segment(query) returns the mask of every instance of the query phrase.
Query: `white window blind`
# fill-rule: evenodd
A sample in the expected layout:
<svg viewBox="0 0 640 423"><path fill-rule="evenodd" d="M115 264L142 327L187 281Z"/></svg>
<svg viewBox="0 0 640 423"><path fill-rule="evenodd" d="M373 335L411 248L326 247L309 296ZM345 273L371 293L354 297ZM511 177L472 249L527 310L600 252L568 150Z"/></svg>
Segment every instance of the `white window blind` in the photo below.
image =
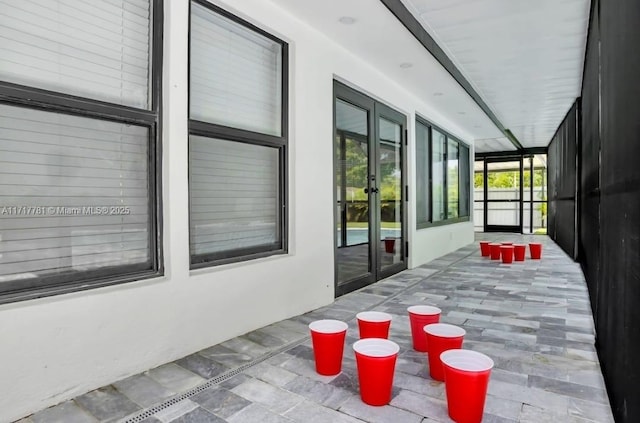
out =
<svg viewBox="0 0 640 423"><path fill-rule="evenodd" d="M150 262L149 225L148 128L5 105L0 105L0 282L79 271L95 270L111 266L133 265Z"/></svg>
<svg viewBox="0 0 640 423"><path fill-rule="evenodd" d="M190 246L192 255L203 255L232 250L279 244L281 240L278 205L280 201L278 192L279 180L279 149L192 135L189 142L190 214Z"/></svg>
<svg viewBox="0 0 640 423"><path fill-rule="evenodd" d="M0 79L10 82L112 103L147 109L149 108L150 36L150 0L0 0Z"/></svg>
<svg viewBox="0 0 640 423"><path fill-rule="evenodd" d="M281 136L282 84L282 45L253 31L198 4L192 2L191 17L190 102L190 119L277 136Z"/></svg>

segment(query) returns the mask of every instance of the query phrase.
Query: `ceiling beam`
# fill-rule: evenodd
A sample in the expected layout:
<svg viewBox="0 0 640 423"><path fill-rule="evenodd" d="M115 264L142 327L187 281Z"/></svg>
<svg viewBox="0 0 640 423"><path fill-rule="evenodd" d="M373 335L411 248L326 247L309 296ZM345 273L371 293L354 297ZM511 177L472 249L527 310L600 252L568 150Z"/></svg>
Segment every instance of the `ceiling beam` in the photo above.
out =
<svg viewBox="0 0 640 423"><path fill-rule="evenodd" d="M518 150L522 150L523 146L521 144L511 131L504 126L493 112L460 71L442 49L428 33L421 24L404 5L401 0L380 0L390 11L409 31L425 48L449 73L470 96L490 119Z"/></svg>

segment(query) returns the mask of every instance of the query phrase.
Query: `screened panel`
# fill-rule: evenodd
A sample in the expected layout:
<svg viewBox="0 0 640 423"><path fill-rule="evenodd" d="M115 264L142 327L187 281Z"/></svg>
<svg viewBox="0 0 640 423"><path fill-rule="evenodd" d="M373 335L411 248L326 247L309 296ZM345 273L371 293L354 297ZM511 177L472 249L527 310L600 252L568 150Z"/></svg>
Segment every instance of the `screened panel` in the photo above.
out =
<svg viewBox="0 0 640 423"><path fill-rule="evenodd" d="M0 0L0 79L14 83L139 108L149 108L150 42L150 0L91 1L81 0L49 0L45 1L29 0Z"/></svg>
<svg viewBox="0 0 640 423"><path fill-rule="evenodd" d="M51 276L65 273L100 269L107 267L150 263L148 153L149 132L148 128L4 105L0 105L0 259L0 282Z"/></svg>
<svg viewBox="0 0 640 423"><path fill-rule="evenodd" d="M191 135L189 142L190 217L190 247L192 256L204 255L257 247L272 246L277 249L281 244L279 200L279 149L199 136Z"/></svg>
<svg viewBox="0 0 640 423"><path fill-rule="evenodd" d="M190 107L190 119L277 136L281 136L282 98L282 65L283 53L281 44L255 32L196 3L192 3L191 16Z"/></svg>
<svg viewBox="0 0 640 423"><path fill-rule="evenodd" d="M433 222L446 219L445 212L445 173L444 167L446 143L446 136L433 128L432 130L432 216Z"/></svg>
<svg viewBox="0 0 640 423"><path fill-rule="evenodd" d="M429 155L429 128L417 121L416 126L416 204L417 224L423 224L431 221L429 170L430 170Z"/></svg>

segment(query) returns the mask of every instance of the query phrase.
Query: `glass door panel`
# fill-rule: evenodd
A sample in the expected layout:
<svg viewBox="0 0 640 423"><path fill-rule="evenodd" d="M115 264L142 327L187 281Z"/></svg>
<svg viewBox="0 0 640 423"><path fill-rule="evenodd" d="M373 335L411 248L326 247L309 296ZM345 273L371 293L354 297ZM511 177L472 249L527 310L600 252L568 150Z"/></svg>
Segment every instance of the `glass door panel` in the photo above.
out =
<svg viewBox="0 0 640 423"><path fill-rule="evenodd" d="M380 264L383 271L386 267L403 262L402 234L403 212L402 177L402 125L380 117L379 122L379 175L378 180L380 201L379 202L379 233L380 237L379 248Z"/></svg>
<svg viewBox="0 0 640 423"><path fill-rule="evenodd" d="M336 236L337 246L337 285L371 274L372 261L370 257L370 244L371 230L370 225L371 217L368 191L369 185L369 146L370 142L368 126L369 112L339 99L336 99L336 141L335 151L336 157L335 194L337 202Z"/></svg>
<svg viewBox="0 0 640 423"><path fill-rule="evenodd" d="M487 231L522 232L522 215L523 213L521 200L523 196L522 181L522 160L492 160L488 159L485 163L486 169L485 227Z"/></svg>

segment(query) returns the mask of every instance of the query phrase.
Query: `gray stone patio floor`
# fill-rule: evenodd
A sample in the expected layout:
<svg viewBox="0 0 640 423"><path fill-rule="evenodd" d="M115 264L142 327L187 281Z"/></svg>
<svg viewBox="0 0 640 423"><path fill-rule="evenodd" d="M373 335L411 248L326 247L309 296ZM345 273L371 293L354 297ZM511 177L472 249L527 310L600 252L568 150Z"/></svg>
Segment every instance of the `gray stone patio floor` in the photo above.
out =
<svg viewBox="0 0 640 423"><path fill-rule="evenodd" d="M435 305L442 309L441 321L461 326L466 330L463 348L483 352L494 360L483 422L613 422L612 416L594 344L594 330L586 286L580 268L546 236L526 236L511 234L477 234L478 239L524 242L534 239L543 243L543 260L532 260L506 265L480 257L477 242L420 267L405 271L355 292L340 297L331 305L262 328L36 413L20 422L25 423L58 422L71 423L94 422L195 423L199 422L260 423L298 422L371 422L376 423L449 422L444 384L430 379L425 354L412 350L407 306L419 304ZM353 346L358 336L356 313L366 310L386 311L393 316L390 338L400 346L390 406L370 407L360 400ZM343 320L349 324L341 374L333 377L320 376L315 371L307 323L324 318Z"/></svg>

